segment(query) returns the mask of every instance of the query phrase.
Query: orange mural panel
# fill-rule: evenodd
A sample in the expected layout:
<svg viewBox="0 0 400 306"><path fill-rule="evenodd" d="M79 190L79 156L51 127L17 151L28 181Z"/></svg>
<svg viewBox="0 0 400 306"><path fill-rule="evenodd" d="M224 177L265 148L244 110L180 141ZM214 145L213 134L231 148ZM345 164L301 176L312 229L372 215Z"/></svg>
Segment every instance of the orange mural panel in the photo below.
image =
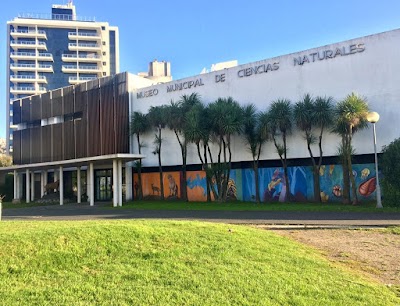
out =
<svg viewBox="0 0 400 306"><path fill-rule="evenodd" d="M190 171L188 172L187 173L187 183L188 197L189 201L207 201L206 179L206 175L204 171Z"/></svg>
<svg viewBox="0 0 400 306"><path fill-rule="evenodd" d="M142 173L142 179L143 199L161 199L161 193L160 178L159 173ZM163 172L164 196L165 199L180 199L180 172ZM138 182L137 175L135 172L134 177L134 183L135 195L137 194L138 186Z"/></svg>

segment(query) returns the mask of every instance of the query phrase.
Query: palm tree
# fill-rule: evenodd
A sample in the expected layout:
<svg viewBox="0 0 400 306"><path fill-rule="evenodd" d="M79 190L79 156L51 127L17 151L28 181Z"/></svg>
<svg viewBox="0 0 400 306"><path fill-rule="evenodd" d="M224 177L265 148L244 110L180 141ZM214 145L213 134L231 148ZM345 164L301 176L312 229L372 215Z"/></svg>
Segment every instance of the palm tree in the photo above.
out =
<svg viewBox="0 0 400 306"><path fill-rule="evenodd" d="M353 152L352 143L353 134L362 129L368 127L367 120L367 116L369 109L367 103L364 98L361 97L354 93L350 93L343 101L339 102L336 108L336 124L333 130L342 137L342 142L341 147L343 163L344 186L343 190L350 190L350 183L346 183L351 180L351 187L353 202L354 205L358 203L355 180L352 169L352 164L351 160ZM344 201L347 202L351 199L344 196ZM350 180L346 179L348 176Z"/></svg>
<svg viewBox="0 0 400 306"><path fill-rule="evenodd" d="M323 133L326 128L332 126L334 116L333 112L332 97L326 98L318 97L314 100L309 94L305 94L303 100L295 104L293 112L296 124L299 129L304 132L308 150L310 155L313 166L314 182L314 200L320 202L321 202L320 191L320 186L319 171L321 167L323 155L322 144ZM311 146L317 142L317 138L312 132L319 128L318 144L319 148L319 155L318 164L316 161L312 151Z"/></svg>
<svg viewBox="0 0 400 306"><path fill-rule="evenodd" d="M138 153L141 154L141 149L143 145L140 140L140 136L148 131L150 127L150 122L149 124L148 116L139 112L135 111L132 115L131 118L130 131L132 135L136 135L136 139L138 144ZM140 158L137 163L138 177L138 198L140 201L143 197L142 181L141 170L142 162Z"/></svg>
<svg viewBox="0 0 400 306"><path fill-rule="evenodd" d="M252 156L253 162L253 169L255 177L255 186L256 202L260 204L259 178L258 167L259 169L259 160L264 142L267 140L267 134L265 128L266 125L261 124L261 122L265 122L267 119L267 113L257 113L255 106L253 104L249 104L243 108L244 122L243 132L246 143Z"/></svg>
<svg viewBox="0 0 400 306"><path fill-rule="evenodd" d="M212 157L209 146L211 134L211 126L207 110L202 103L194 105L189 112L187 112L185 116L186 120L186 129L185 133L187 141L195 144L196 146L199 159L206 174L206 185L207 201L211 203L211 195L210 190L214 187L211 183L212 173L209 168L208 160L211 159L211 163L213 163Z"/></svg>
<svg viewBox="0 0 400 306"><path fill-rule="evenodd" d="M217 162L212 164L215 179L217 184L218 192L218 201L226 201L228 183L230 178L231 163L232 157L231 141L234 134L238 134L242 131L243 123L243 112L241 107L237 101L230 97L226 98L218 98L215 102L210 104L208 108L208 113L212 129L212 133L218 145L218 151Z"/></svg>
<svg viewBox="0 0 400 306"><path fill-rule="evenodd" d="M268 125L270 133L276 149L281 161L284 170L284 174L286 187L286 191L285 200L291 201L290 184L288 177L287 162L287 136L291 133L292 127L292 114L293 112L290 100L284 99L279 99L271 103L268 113ZM279 133L281 137L281 142L278 142Z"/></svg>
<svg viewBox="0 0 400 306"><path fill-rule="evenodd" d="M153 154L156 154L158 157L159 166L160 184L160 195L162 200L164 200L164 191L163 174L161 158L162 138L162 131L165 127L167 123L166 119L168 110L166 105L162 105L164 106L159 106L151 107L148 114L151 126L155 127L156 131L155 138L153 142L155 146L154 149Z"/></svg>
<svg viewBox="0 0 400 306"><path fill-rule="evenodd" d="M186 169L187 161L187 144L186 135L185 135L187 127L186 119L185 114L189 112L194 106L201 103L199 95L197 93L193 93L190 95L183 95L180 101L176 103L172 101L168 107L167 118L167 124L170 129L175 133L177 139L181 150L182 162L182 171L181 192L181 196L184 201L188 201L187 192L187 173Z"/></svg>

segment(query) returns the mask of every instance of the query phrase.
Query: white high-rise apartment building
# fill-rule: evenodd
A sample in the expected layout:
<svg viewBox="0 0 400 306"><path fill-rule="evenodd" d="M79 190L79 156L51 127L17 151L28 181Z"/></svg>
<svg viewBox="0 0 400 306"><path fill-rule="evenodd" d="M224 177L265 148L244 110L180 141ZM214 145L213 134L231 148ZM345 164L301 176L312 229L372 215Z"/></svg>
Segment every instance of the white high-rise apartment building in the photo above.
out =
<svg viewBox="0 0 400 306"><path fill-rule="evenodd" d="M87 81L95 78L112 75L119 73L119 42L118 27L111 26L106 22L98 22L93 18L85 18L77 16L75 7L70 0L67 5L53 5L51 14L44 15L32 14L23 14L7 22L8 40L7 77L8 81L7 86L7 145L8 153L12 152L13 139L12 135L13 127L12 101L18 98L43 93L50 90Z"/></svg>

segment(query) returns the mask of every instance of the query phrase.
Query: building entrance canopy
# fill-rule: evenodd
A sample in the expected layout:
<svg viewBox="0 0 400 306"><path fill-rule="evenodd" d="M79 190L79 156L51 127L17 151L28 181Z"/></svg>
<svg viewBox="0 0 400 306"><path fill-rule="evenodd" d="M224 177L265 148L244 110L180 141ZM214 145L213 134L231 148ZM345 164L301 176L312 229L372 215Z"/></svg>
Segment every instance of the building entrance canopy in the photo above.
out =
<svg viewBox="0 0 400 306"><path fill-rule="evenodd" d="M65 160L49 162L18 165L8 167L0 168L0 172L14 172L14 199L17 200L21 197L21 185L18 179L19 173L26 172L26 201L28 204L33 197L33 182L30 175L36 171L44 172L50 169L59 169L59 183L60 205L63 205L64 198L63 181L63 168L77 168L77 173L78 183L77 190L78 194L77 199L80 204L81 197L80 169L84 166L88 166L87 176L88 196L91 207L94 203L94 165L113 165L113 180L114 184L113 193L113 202L114 206L122 206L122 164L145 158L145 155L135 154L112 154L108 155L96 156L76 159ZM132 177L131 166L125 166L127 184L132 184ZM47 176L42 175L41 190L43 196L44 193L44 187L47 183ZM132 198L128 194L127 199ZM132 188L127 188L127 190L132 190Z"/></svg>

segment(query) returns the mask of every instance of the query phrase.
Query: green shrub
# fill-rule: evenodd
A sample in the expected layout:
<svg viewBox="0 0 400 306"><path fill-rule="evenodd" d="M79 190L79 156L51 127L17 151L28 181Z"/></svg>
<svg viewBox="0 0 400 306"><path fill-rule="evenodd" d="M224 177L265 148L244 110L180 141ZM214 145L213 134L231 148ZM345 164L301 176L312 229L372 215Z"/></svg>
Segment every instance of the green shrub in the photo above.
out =
<svg viewBox="0 0 400 306"><path fill-rule="evenodd" d="M384 197L384 206L400 206L400 137L383 148L382 153L380 164L382 170L383 176L382 185Z"/></svg>

